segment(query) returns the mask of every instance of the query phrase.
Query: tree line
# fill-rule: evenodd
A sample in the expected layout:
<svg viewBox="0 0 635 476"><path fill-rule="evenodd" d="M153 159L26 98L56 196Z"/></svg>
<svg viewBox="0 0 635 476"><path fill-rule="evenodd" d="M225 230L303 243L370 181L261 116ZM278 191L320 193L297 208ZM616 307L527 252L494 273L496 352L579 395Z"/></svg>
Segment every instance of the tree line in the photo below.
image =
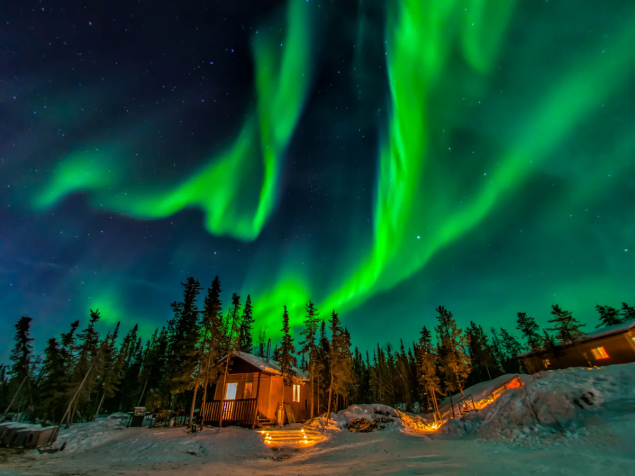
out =
<svg viewBox="0 0 635 476"><path fill-rule="evenodd" d="M305 304L303 326L294 338L287 307L282 308L282 336L269 357L266 332L261 328L254 342L255 317L250 295L242 304L240 295L233 293L229 304L223 312L220 278L216 277L200 302L199 296L203 290L198 280L189 277L183 284L183 300L171 304L173 316L144 343L137 325L121 338L119 323L103 336L95 327L102 317L99 310L91 310L87 324L80 331L80 321L71 322L69 331L48 339L43 356L34 355L31 333L32 317L22 317L15 325L14 347L10 356L11 365L0 365L0 408L17 412L23 420L68 423L92 420L100 414L131 410L135 405L150 408L189 409L190 415L213 395L221 369L215 364L223 355L240 351L275 360L279 365L286 385L292 385L297 367L306 373L310 390L310 416L336 410L350 403L378 403L405 408L438 411L438 400L474 384L505 374L525 372L519 353L541 349L558 359L564 345L573 344L583 335L579 321L557 305L552 306L549 329L541 329L534 318L520 311L517 316L515 329L521 337L504 328L486 330L472 321L465 330L459 329L453 314L442 306L437 307L434 333L424 325L417 339L396 349L389 344L362 352L352 346L350 334L334 310L324 320L313 302ZM608 306L597 306L601 326L614 325L635 318L635 309L623 303L621 310Z"/></svg>

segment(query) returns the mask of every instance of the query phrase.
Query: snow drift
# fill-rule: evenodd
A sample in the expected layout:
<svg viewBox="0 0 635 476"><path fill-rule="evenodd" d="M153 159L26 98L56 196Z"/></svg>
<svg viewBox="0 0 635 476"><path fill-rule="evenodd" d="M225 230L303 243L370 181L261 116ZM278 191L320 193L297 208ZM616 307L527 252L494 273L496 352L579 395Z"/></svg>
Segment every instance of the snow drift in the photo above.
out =
<svg viewBox="0 0 635 476"><path fill-rule="evenodd" d="M305 428L316 430L323 430L327 429L333 431L346 430L351 421L355 420L364 419L369 421L384 420L384 417L391 417L393 421L385 423L386 427L397 428L401 427L399 419L399 412L388 406L379 404L365 404L361 405L352 405L347 408L336 413L331 412L327 428L325 416L316 417L305 424Z"/></svg>
<svg viewBox="0 0 635 476"><path fill-rule="evenodd" d="M576 437L586 435L587 427L606 419L631 417L635 411L635 363L595 368L574 368L552 371L544 371L534 375L530 382L525 379L526 386L509 390L484 409L447 422L439 431L440 434L455 436L475 435L486 439L499 440L547 442L561 436Z"/></svg>

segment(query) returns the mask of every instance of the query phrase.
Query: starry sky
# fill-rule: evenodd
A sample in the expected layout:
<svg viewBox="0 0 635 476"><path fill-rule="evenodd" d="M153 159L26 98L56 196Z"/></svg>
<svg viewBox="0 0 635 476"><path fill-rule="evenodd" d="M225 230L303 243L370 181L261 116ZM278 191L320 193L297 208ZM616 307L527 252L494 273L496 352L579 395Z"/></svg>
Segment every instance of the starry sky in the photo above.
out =
<svg viewBox="0 0 635 476"><path fill-rule="evenodd" d="M292 324L302 322L304 302L312 298L325 317L336 308L359 347L415 340L422 325L434 326L436 305L446 305L464 327L471 319L483 325L513 327L516 313L522 310L546 325L551 304L558 303L594 329L596 304L634 302L635 194L635 6L621 0L443 0L217 0L5 1L0 6L0 350L0 361L7 356L14 323L21 315L32 316L39 350L50 335L65 331L72 320L88 318L88 308L101 309L103 330L120 320L125 331L137 322L146 337L171 316L170 302L181 298L181 282L193 275L207 288L216 274L221 277L225 304L233 291L253 297L255 324L276 337L283 303L289 306Z"/></svg>

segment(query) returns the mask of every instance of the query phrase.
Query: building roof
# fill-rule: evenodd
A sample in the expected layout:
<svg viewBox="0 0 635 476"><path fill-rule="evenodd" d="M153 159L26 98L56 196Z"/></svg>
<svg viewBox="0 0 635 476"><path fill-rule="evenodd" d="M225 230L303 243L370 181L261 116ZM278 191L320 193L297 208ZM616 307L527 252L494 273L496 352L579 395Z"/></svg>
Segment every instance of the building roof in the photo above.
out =
<svg viewBox="0 0 635 476"><path fill-rule="evenodd" d="M603 327L596 330L585 335L578 340L579 343L589 342L594 340L628 332L635 327L635 318L616 325ZM530 356L533 352L525 352L518 355L520 358ZM544 349L541 349L536 352L540 353L544 352ZM562 346L567 348L571 345L569 344ZM536 355L535 351L533 355Z"/></svg>
<svg viewBox="0 0 635 476"><path fill-rule="evenodd" d="M277 362L259 357L249 353L238 351L234 351L232 357L233 358L239 358L259 369L261 371L266 374L273 375L281 375L281 369ZM296 367L293 367L296 377L304 381L308 381L308 376L300 369ZM224 356L216 363L218 364L226 360L226 356Z"/></svg>

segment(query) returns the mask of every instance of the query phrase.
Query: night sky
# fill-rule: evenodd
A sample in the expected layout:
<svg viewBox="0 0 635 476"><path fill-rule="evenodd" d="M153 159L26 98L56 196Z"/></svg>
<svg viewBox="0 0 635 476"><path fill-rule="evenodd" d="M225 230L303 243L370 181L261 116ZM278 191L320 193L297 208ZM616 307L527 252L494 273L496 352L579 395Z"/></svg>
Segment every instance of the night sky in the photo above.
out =
<svg viewBox="0 0 635 476"><path fill-rule="evenodd" d="M65 330L75 318L86 322L89 307L101 309L103 330L121 321L124 332L137 322L146 337L172 315L169 303L182 297L181 282L193 275L207 288L217 273L221 278L225 305L233 291L252 296L257 329L265 325L271 337L279 333L282 305L289 305L292 323L301 323L304 303L311 297L325 318L335 307L359 347L415 340L422 325L435 326L435 306L446 305L464 327L471 319L485 326L513 327L517 311L525 311L544 325L555 302L594 329L596 304L635 303L635 28L635 4L622 0L390 0L164 0L56 1L2 0L0 16L0 362L7 356L14 323L22 315L32 316L39 351L48 337Z"/></svg>

